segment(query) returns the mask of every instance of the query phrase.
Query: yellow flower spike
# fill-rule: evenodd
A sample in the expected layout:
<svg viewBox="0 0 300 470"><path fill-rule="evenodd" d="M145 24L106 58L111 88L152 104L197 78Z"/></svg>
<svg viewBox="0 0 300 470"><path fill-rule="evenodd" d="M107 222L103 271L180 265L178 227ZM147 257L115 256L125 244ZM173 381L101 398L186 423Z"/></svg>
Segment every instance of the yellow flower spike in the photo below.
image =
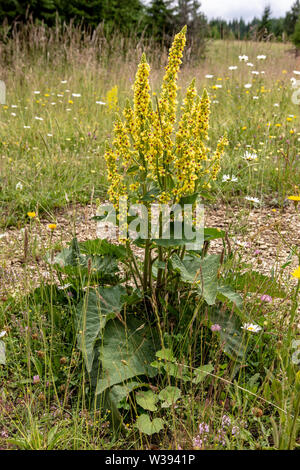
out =
<svg viewBox="0 0 300 470"><path fill-rule="evenodd" d="M204 89L202 95L198 108L197 115L197 128L196 130L197 134L201 139L206 140L208 137L209 120L210 114L210 100L206 89Z"/></svg>
<svg viewBox="0 0 300 470"><path fill-rule="evenodd" d="M215 180L219 171L220 171L220 161L222 156L224 152L225 146L229 145L228 144L227 136L225 134L219 141L217 145L217 148L211 160L213 164L212 165L210 170L211 176L212 179Z"/></svg>
<svg viewBox="0 0 300 470"><path fill-rule="evenodd" d="M108 107L109 110L112 111L117 111L118 109L118 88L116 84L115 86L110 89L106 94L106 100Z"/></svg>
<svg viewBox="0 0 300 470"><path fill-rule="evenodd" d="M159 101L160 107L160 112L162 117L162 121L167 120L170 124L167 130L171 130L176 118L177 92L177 75L182 61L181 60L186 42L186 35L187 27L185 26L175 37L169 52L169 58L164 77Z"/></svg>
<svg viewBox="0 0 300 470"><path fill-rule="evenodd" d="M179 201L182 196L198 192L200 188L210 189L210 179L215 179L220 167L220 159L228 142L226 137L221 138L214 154L209 158L210 150L207 146L210 111L210 99L205 89L202 96L197 96L194 79L189 86L181 110L181 117L176 128L177 94L177 76L185 43L186 27L174 39L170 52L159 99L150 91L149 78L150 68L143 53L136 75L133 87L134 95L133 108L127 100L123 113L124 121L117 116L114 125L114 137L111 147L106 143L105 157L109 184L108 196L117 209L124 198L132 202L141 201L153 184L159 189L158 194L153 197L153 202L167 203ZM122 226L123 211L120 207L118 218ZM152 94L154 98L154 110L151 99Z"/></svg>

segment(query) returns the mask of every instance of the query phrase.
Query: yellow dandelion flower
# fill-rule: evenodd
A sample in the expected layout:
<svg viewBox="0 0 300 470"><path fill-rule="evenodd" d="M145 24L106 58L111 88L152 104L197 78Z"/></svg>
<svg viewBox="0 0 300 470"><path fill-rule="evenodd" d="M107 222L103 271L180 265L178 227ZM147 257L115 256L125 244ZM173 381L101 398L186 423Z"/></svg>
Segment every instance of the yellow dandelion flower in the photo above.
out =
<svg viewBox="0 0 300 470"><path fill-rule="evenodd" d="M53 231L57 228L57 224L51 223L52 224L48 224L48 230L49 228L52 232Z"/></svg>
<svg viewBox="0 0 300 470"><path fill-rule="evenodd" d="M291 275L297 279L300 279L300 266L298 266L298 267Z"/></svg>
<svg viewBox="0 0 300 470"><path fill-rule="evenodd" d="M29 218L35 218L36 217L36 213L34 212L28 212L27 215Z"/></svg>

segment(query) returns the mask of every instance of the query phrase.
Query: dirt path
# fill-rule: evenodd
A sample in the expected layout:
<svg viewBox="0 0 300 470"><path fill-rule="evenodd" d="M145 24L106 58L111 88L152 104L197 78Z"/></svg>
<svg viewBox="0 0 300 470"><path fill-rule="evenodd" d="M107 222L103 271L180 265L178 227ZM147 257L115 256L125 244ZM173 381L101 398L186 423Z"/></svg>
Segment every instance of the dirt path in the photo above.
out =
<svg viewBox="0 0 300 470"><path fill-rule="evenodd" d="M56 219L57 227L52 233L47 226L52 221L45 218L31 220L31 224L24 229L10 229L0 235L0 296L4 299L9 292L15 294L29 289L49 277L49 269L44 260L45 253L51 245L58 249L69 242L75 232L79 241L96 238L96 222L91 219L95 212L95 206L84 206L77 205L56 212ZM290 204L281 212L263 208L248 210L223 205L206 208L205 217L205 226L216 227L227 230L232 235L231 242L233 248L240 250L243 261L252 263L255 269L266 274L270 274L271 269L276 269L287 261L292 245L300 251L300 211L296 212L294 205ZM292 263L287 270L288 277L292 269L296 267L298 263L296 256L292 256ZM216 240L212 245L213 251L221 251L222 244ZM23 241L27 238L29 243Z"/></svg>

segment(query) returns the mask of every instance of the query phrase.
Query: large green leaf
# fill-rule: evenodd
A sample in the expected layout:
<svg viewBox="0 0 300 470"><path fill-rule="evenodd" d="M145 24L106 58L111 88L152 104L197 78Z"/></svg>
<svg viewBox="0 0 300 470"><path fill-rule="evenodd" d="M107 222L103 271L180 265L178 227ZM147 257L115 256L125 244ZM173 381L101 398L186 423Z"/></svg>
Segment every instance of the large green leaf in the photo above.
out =
<svg viewBox="0 0 300 470"><path fill-rule="evenodd" d="M181 394L181 390L177 387L173 386L167 386L166 388L162 390L159 394L159 398L162 402L163 400L162 407L165 408L169 407L173 405L174 405L176 401L180 398Z"/></svg>
<svg viewBox="0 0 300 470"><path fill-rule="evenodd" d="M143 414L137 419L136 424L136 426L139 430L141 432L148 435L151 435L155 433L158 433L163 429L164 425L164 421L160 418L155 418L152 422L147 414Z"/></svg>
<svg viewBox="0 0 300 470"><path fill-rule="evenodd" d="M243 301L242 297L238 293L233 290L231 286L225 285L221 285L223 286L218 286L218 298L223 301L227 299L240 311L244 310L243 309Z"/></svg>
<svg viewBox="0 0 300 470"><path fill-rule="evenodd" d="M81 255L78 243L77 238L74 238L71 242L69 247L65 248L52 259L51 254L48 254L47 259L51 264L57 265L61 268L64 268L68 266L73 266L73 267L85 264L86 256Z"/></svg>
<svg viewBox="0 0 300 470"><path fill-rule="evenodd" d="M118 251L114 250L113 255L109 253L108 245L105 245L106 249L103 254L82 254L76 238L74 238L69 247L64 249L53 258L51 254L48 254L47 259L48 262L56 266L58 270L70 276L92 277L95 276L103 280L112 281L118 271L118 264L116 254Z"/></svg>
<svg viewBox="0 0 300 470"><path fill-rule="evenodd" d="M185 230L189 227L185 227L185 222L175 221L170 223L170 233L168 234L168 238L164 237L152 239L151 241L155 243L156 245L168 248L176 246L182 246L196 241L196 235L193 239L189 239L185 237ZM176 239L176 236L181 233L181 237ZM192 229L190 226L190 233Z"/></svg>
<svg viewBox="0 0 300 470"><path fill-rule="evenodd" d="M183 281L193 284L201 294L209 305L214 305L216 298L218 285L217 278L220 260L220 255L209 255L203 258L190 255L181 260L176 253L171 258L173 268L179 272Z"/></svg>
<svg viewBox="0 0 300 470"><path fill-rule="evenodd" d="M226 233L222 230L214 228L211 228L207 227L209 228L204 228L204 239L205 241L209 241L214 239L225 238Z"/></svg>
<svg viewBox="0 0 300 470"><path fill-rule="evenodd" d="M149 390L147 391L143 391L136 393L136 400L137 404L143 408L143 409L151 411L156 411L157 409L156 404L158 400L158 397L153 391Z"/></svg>
<svg viewBox="0 0 300 470"><path fill-rule="evenodd" d="M124 326L119 320L110 321L105 328L102 341L99 347L99 356L102 366L101 376L97 385L96 394L100 394L109 387L122 383L127 380L142 375L146 375L151 377L156 374L156 370L149 365L154 360L156 347L155 343L157 339L153 339L151 333L147 327L135 318L129 318Z"/></svg>
<svg viewBox="0 0 300 470"><path fill-rule="evenodd" d="M95 354L94 346L108 320L114 318L121 310L124 304L124 297L126 294L126 289L121 286L115 286L111 287L101 287L89 291L87 295L79 304L77 308L78 337L78 344L83 354L88 372L91 372L91 370Z"/></svg>
<svg viewBox="0 0 300 470"><path fill-rule="evenodd" d="M104 239L95 239L93 240L89 240L79 243L80 250L83 254L94 255L108 255L113 256L121 260L122 259L126 258L127 254L126 247L122 245L114 244L110 243Z"/></svg>
<svg viewBox="0 0 300 470"><path fill-rule="evenodd" d="M110 389L108 393L109 395L109 399L113 402L114 402L117 407L123 399L128 397L128 396L134 389L139 388L144 384L136 381L132 381L122 385L115 385Z"/></svg>

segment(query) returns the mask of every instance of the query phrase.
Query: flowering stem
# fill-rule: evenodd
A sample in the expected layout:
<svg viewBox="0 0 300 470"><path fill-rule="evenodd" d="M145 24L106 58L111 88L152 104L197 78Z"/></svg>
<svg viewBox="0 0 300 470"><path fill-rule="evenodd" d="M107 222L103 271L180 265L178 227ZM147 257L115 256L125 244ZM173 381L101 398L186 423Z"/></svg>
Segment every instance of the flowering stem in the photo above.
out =
<svg viewBox="0 0 300 470"><path fill-rule="evenodd" d="M148 238L146 241L145 251L144 262L143 282L143 288L144 292L146 292L148 287L148 282L149 268L149 264L151 267L150 258L150 241Z"/></svg>

